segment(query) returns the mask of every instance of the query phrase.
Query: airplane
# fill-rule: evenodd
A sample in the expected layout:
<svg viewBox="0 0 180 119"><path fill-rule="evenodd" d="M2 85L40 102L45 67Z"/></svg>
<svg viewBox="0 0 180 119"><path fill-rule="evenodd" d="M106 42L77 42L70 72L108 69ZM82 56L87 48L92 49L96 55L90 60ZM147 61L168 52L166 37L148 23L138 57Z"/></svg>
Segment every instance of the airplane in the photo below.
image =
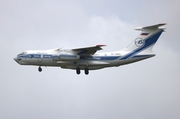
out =
<svg viewBox="0 0 180 119"><path fill-rule="evenodd" d="M166 25L166 23L160 23L162 24L150 25L152 26L138 27L134 29L136 30L140 30L141 32L135 40L128 46L121 50L112 52L103 52L97 53L97 51L102 50L103 45L98 45L94 46L86 47L71 49L64 49L58 48L60 49L44 50L29 50L17 55L14 59L18 64L23 65L31 65L38 66L38 71L41 72L42 70L42 66L48 67L48 66L65 68L66 69L71 69L76 70L76 74L80 74L82 69L87 76L89 74L89 70L95 70L104 68L109 67L118 67L118 66L136 62L142 60L152 57L156 55L152 52L152 49L158 39L165 28L160 26Z"/></svg>

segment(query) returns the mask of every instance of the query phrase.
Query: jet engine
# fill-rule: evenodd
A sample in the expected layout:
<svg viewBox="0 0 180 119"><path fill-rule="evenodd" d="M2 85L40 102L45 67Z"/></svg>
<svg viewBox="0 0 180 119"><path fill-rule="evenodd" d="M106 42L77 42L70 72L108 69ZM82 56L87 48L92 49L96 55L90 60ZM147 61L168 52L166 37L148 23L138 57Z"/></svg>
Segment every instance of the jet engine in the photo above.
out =
<svg viewBox="0 0 180 119"><path fill-rule="evenodd" d="M79 55L69 54L59 54L61 55L57 55L53 56L53 60L61 61L59 60L63 61L66 60L67 61L76 60L80 59L80 56Z"/></svg>

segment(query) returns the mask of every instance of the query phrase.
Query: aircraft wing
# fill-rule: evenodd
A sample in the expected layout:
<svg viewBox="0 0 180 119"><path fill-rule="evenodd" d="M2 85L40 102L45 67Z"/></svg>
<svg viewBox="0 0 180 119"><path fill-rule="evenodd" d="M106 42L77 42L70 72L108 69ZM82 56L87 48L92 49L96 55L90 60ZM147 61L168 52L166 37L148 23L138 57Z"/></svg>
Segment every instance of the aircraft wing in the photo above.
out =
<svg viewBox="0 0 180 119"><path fill-rule="evenodd" d="M71 50L75 52L79 55L91 55L95 54L96 51L101 50L102 50L101 46L102 47L107 45L95 45L97 46L86 47L73 49Z"/></svg>

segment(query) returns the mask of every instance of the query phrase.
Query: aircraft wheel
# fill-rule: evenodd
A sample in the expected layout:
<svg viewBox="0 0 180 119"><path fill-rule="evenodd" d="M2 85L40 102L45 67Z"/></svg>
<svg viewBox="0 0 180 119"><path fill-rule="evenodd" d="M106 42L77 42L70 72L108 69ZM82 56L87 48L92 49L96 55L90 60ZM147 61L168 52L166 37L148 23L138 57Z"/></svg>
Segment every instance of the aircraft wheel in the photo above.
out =
<svg viewBox="0 0 180 119"><path fill-rule="evenodd" d="M89 70L86 66L85 70L85 74L88 75L89 74Z"/></svg>
<svg viewBox="0 0 180 119"><path fill-rule="evenodd" d="M80 74L80 68L78 66L76 69L76 73L79 74Z"/></svg>
<svg viewBox="0 0 180 119"><path fill-rule="evenodd" d="M41 72L42 70L42 69L39 65L38 71Z"/></svg>

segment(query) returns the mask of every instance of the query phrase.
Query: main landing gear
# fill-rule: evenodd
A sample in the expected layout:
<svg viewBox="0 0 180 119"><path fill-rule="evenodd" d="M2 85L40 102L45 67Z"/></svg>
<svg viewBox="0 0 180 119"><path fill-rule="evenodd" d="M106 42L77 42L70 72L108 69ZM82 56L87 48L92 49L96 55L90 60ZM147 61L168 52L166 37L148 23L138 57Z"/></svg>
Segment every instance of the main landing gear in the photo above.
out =
<svg viewBox="0 0 180 119"><path fill-rule="evenodd" d="M79 75L81 72L80 73L80 68L78 66L76 69L76 73Z"/></svg>
<svg viewBox="0 0 180 119"><path fill-rule="evenodd" d="M41 66L39 66L38 69L39 72L43 71L42 70Z"/></svg>
<svg viewBox="0 0 180 119"><path fill-rule="evenodd" d="M89 74L89 70L87 66L84 70L84 72L87 76ZM79 67L76 68L76 73L79 75L81 72Z"/></svg>
<svg viewBox="0 0 180 119"><path fill-rule="evenodd" d="M89 69L86 67L84 70L85 74L88 75L89 73Z"/></svg>
<svg viewBox="0 0 180 119"><path fill-rule="evenodd" d="M89 74L89 70L87 66L84 70L84 72L87 76ZM77 67L76 69L76 73L79 75L81 72L80 67ZM42 72L42 69L40 65L38 68L39 73L40 72Z"/></svg>

